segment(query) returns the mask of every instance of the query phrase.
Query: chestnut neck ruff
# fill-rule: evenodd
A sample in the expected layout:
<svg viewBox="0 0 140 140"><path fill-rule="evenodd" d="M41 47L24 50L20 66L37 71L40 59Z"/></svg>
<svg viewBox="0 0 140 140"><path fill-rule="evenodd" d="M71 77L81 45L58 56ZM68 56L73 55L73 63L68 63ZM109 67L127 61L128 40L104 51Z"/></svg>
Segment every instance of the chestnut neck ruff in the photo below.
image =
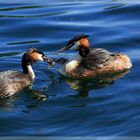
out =
<svg viewBox="0 0 140 140"><path fill-rule="evenodd" d="M82 45L80 45L78 50L81 57L87 57L88 53L89 55L90 49L89 47L86 47Z"/></svg>

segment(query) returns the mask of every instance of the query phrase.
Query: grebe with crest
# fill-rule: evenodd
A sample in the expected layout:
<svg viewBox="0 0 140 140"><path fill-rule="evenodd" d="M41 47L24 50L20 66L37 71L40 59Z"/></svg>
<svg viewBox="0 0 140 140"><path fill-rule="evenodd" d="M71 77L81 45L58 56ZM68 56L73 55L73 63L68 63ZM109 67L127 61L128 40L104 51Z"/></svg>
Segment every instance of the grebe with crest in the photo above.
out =
<svg viewBox="0 0 140 140"><path fill-rule="evenodd" d="M74 57L69 60L64 61L64 62L61 66L59 71L62 75L73 78L87 78L94 77L98 76L119 73L128 70L132 67L132 64L130 58L126 55L119 53L112 53L102 48L91 48L90 45L88 38L89 36L84 34L80 34L72 38L67 44L67 45L56 52L54 53L57 54L63 52L72 48L75 48L77 52L77 53Z"/></svg>
<svg viewBox="0 0 140 140"><path fill-rule="evenodd" d="M34 72L32 68L32 64L36 62L37 61L44 61L48 63L48 64L52 64L52 62L53 62L51 58L47 58L44 53L39 50L34 48L30 48L27 52L23 54L22 59L22 66L23 72L13 71L11 70L0 72L0 99L6 98L13 95L18 92L25 88L26 87L30 86L35 78L35 76Z"/></svg>

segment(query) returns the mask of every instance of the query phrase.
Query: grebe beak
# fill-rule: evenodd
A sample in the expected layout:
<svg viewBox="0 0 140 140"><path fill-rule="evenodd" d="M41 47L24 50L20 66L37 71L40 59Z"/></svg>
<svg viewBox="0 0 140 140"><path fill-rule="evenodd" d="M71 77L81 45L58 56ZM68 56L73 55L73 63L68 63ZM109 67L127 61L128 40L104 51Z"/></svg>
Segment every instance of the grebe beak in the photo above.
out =
<svg viewBox="0 0 140 140"><path fill-rule="evenodd" d="M90 35L80 34L75 36L70 40L69 41L66 46L55 52L53 53L56 54L57 54L65 51L70 49L74 49L73 48L77 50L79 48L77 48L80 42L79 41L83 38L88 38L89 36Z"/></svg>
<svg viewBox="0 0 140 140"><path fill-rule="evenodd" d="M43 61L47 63L48 63L49 66L54 66L54 62L52 58L49 58L44 55L43 57Z"/></svg>
<svg viewBox="0 0 140 140"><path fill-rule="evenodd" d="M71 43L73 44L69 44L65 46L59 50L55 52L53 53L56 54L57 54L65 51L70 49L71 47L75 45L75 43Z"/></svg>

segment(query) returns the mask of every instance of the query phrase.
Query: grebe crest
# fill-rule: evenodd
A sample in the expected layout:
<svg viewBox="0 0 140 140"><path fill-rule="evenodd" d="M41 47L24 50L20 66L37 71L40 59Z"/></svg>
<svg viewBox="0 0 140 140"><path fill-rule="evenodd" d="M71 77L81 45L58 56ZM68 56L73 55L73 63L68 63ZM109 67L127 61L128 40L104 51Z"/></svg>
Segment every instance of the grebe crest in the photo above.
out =
<svg viewBox="0 0 140 140"><path fill-rule="evenodd" d="M90 45L88 38L90 36L83 34L81 34L74 37L69 41L68 42L65 47L62 48L56 52L54 53L60 53L70 49L75 48L78 53L79 54L75 57L69 60L61 66L60 73L66 76L73 77L81 78L86 77L92 77L96 76L100 74L106 74L122 72L122 71L130 69L132 65L131 61L129 57L123 54L119 53L112 53L102 48L91 48Z"/></svg>
<svg viewBox="0 0 140 140"><path fill-rule="evenodd" d="M52 59L46 57L44 53L39 50L34 48L30 48L27 52L23 54L22 59L22 65L23 73L17 71L7 70L9 71L0 72L0 98L6 98L20 91L24 88L31 85L35 77L35 76L34 72L32 68L32 64L36 62L37 61L43 61L49 63L51 63Z"/></svg>

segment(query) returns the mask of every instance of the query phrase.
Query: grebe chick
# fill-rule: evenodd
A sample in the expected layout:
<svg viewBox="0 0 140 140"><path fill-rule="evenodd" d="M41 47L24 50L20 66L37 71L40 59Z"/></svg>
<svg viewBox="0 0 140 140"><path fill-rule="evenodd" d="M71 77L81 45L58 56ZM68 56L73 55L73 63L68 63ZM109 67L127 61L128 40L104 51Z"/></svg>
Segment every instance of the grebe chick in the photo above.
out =
<svg viewBox="0 0 140 140"><path fill-rule="evenodd" d="M72 38L67 44L67 45L56 52L55 53L65 52L64 51L74 47L78 53L71 59L65 62L61 67L59 71L62 75L74 78L86 78L100 76L106 74L113 74L125 71L130 69L132 65L131 61L128 56L125 55L120 53L112 53L102 48L90 48L90 44L88 38L89 36L84 34L80 34Z"/></svg>
<svg viewBox="0 0 140 140"><path fill-rule="evenodd" d="M31 85L35 77L35 75L31 65L37 61L44 61L50 64L51 62L52 64L52 59L46 57L43 52L34 48L30 48L27 52L23 54L22 59L22 65L23 73L21 72L9 70L8 71L0 72L0 99L6 98L13 95L18 92L27 87Z"/></svg>

